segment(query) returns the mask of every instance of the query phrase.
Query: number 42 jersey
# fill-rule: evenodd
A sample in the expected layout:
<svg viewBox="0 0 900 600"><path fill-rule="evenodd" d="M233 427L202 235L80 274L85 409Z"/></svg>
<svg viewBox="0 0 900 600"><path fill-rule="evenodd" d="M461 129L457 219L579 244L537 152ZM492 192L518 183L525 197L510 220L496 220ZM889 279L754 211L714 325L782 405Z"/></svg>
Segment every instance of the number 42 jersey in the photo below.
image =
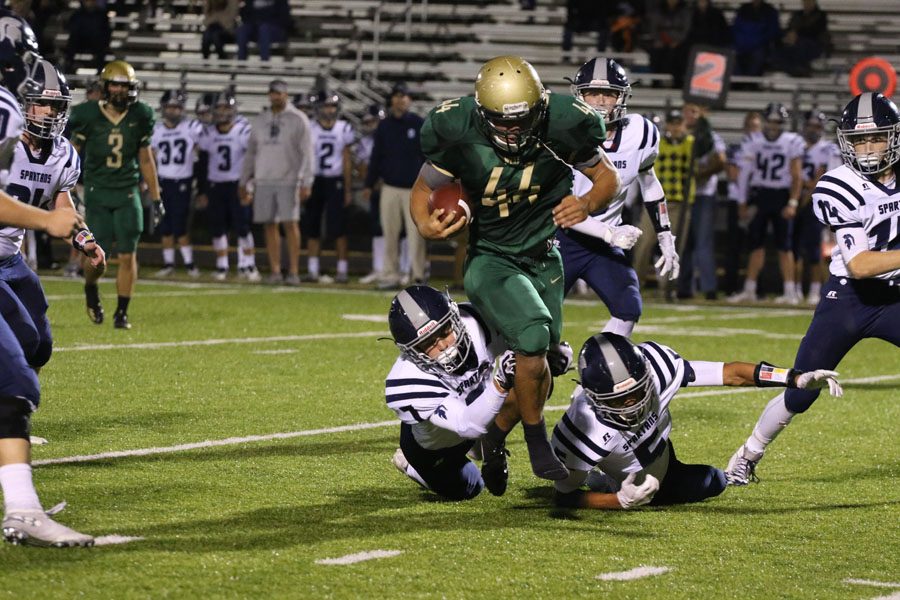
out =
<svg viewBox="0 0 900 600"><path fill-rule="evenodd" d="M162 121L156 123L152 133L151 144L155 152L158 175L160 179L179 180L192 178L193 172L195 149L203 128L202 124L195 120L184 119L172 128Z"/></svg>
<svg viewBox="0 0 900 600"><path fill-rule="evenodd" d="M32 151L26 143L20 140L16 145L10 170L6 191L20 201L45 210L52 210L56 194L71 190L77 183L81 170L81 161L72 144L64 138L58 137L46 146L43 152ZM20 250L25 230L13 227L3 227L0 231L0 258L12 256Z"/></svg>

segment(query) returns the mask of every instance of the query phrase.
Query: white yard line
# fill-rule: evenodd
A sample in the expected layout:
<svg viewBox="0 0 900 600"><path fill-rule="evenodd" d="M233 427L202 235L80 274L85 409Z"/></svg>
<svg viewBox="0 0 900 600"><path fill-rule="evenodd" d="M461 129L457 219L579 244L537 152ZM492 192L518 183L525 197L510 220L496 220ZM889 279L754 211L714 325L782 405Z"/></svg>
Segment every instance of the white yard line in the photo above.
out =
<svg viewBox="0 0 900 600"><path fill-rule="evenodd" d="M253 354L262 355L272 355L291 354L299 352L295 349L278 349L274 350L262 350L254 351Z"/></svg>
<svg viewBox="0 0 900 600"><path fill-rule="evenodd" d="M176 342L155 342L124 344L88 344L66 347L54 348L54 352L74 352L124 349L140 349L151 350L169 348L200 346L212 346L228 344L249 344L279 342L310 341L355 338L362 338L387 335L385 331L367 331L365 332L329 333L301 335L237 338L216 338L201 340L188 340Z"/></svg>
<svg viewBox="0 0 900 600"><path fill-rule="evenodd" d="M668 567L641 566L630 570L622 572L614 572L597 575L595 579L606 581L629 581L642 578L664 574L673 570Z"/></svg>
<svg viewBox="0 0 900 600"><path fill-rule="evenodd" d="M117 545L124 544L136 541L143 541L145 538L137 536L123 536L115 534L110 535L96 537L94 541L94 546Z"/></svg>
<svg viewBox="0 0 900 600"><path fill-rule="evenodd" d="M345 320L354 321L359 321L381 323L386 323L388 319L386 314L342 314L341 318Z"/></svg>
<svg viewBox="0 0 900 600"><path fill-rule="evenodd" d="M775 333L759 329L739 328L680 328L665 326L646 325L639 322L634 331L639 334L650 334L673 335L688 337L729 337L739 335L748 335L760 338L767 339L801 340L804 334L791 334Z"/></svg>
<svg viewBox="0 0 900 600"><path fill-rule="evenodd" d="M402 551L396 550L372 550L348 555L336 558L328 558L315 560L315 564L324 565L348 565L370 560L384 558L390 558L402 554Z"/></svg>
<svg viewBox="0 0 900 600"><path fill-rule="evenodd" d="M869 600L900 600L900 591L887 595L879 596Z"/></svg>
<svg viewBox="0 0 900 600"><path fill-rule="evenodd" d="M103 453L37 460L31 463L35 466L91 462L116 458L124 458L138 456L146 456L249 443L356 431L395 426L401 424L397 419L377 422L354 424L318 429L230 438L160 447L108 452ZM677 396L682 399L722 395L729 395L764 392L773 393L772 388L760 388L748 387L724 390L717 389L682 393ZM900 380L900 373L844 380L843 384L866 383ZM567 409L568 405L545 406L545 411L562 411Z"/></svg>
<svg viewBox="0 0 900 600"><path fill-rule="evenodd" d="M218 296L241 295L246 294L245 290L233 288L235 289L222 289L204 290L162 291L158 292L148 291L143 291L139 292L140 297L144 298L151 297L185 297ZM68 294L46 295L47 300L52 302L57 301L77 300L82 302L86 299L83 293L81 294Z"/></svg>
<svg viewBox="0 0 900 600"><path fill-rule="evenodd" d="M884 582L866 579L848 578L843 580L844 583L856 585L862 585L875 587L892 588L900 589L900 583L892 582Z"/></svg>

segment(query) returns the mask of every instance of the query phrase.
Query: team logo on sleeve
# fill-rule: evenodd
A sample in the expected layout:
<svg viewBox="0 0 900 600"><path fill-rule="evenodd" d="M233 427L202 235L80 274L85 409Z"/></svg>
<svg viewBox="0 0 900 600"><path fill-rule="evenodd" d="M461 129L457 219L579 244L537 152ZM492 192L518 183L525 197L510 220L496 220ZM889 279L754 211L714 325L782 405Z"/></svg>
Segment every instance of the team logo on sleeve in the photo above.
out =
<svg viewBox="0 0 900 600"><path fill-rule="evenodd" d="M852 234L845 234L843 237L844 242L848 250L849 249L855 244Z"/></svg>

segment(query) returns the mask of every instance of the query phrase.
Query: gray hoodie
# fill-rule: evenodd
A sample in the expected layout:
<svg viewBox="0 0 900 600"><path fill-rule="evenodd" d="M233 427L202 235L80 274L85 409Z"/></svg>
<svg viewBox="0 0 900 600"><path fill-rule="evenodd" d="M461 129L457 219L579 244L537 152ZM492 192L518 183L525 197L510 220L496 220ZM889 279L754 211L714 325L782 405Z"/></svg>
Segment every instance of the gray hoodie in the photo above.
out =
<svg viewBox="0 0 900 600"><path fill-rule="evenodd" d="M270 185L294 185L298 184L302 187L311 187L314 176L315 159L309 121L306 115L289 104L285 109L277 114L268 109L252 120L252 131L244 161L240 184L245 186L252 178L257 184Z"/></svg>

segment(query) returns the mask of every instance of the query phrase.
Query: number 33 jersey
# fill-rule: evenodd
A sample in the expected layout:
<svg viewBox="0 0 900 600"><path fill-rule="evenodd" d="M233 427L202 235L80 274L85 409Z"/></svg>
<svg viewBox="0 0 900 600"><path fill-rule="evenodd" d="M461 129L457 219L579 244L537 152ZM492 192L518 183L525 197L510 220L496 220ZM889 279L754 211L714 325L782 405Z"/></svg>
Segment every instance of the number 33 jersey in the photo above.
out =
<svg viewBox="0 0 900 600"><path fill-rule="evenodd" d="M221 132L216 125L210 125L204 128L203 134L199 139L199 149L208 153L208 180L213 183L235 182L240 180L244 157L248 147L251 130L250 122L244 119L240 119L231 124L229 131Z"/></svg>
<svg viewBox="0 0 900 600"><path fill-rule="evenodd" d="M895 182L891 189L873 180L861 177L844 165L829 171L819 179L812 196L813 209L817 218L834 232L836 240L829 272L838 277L851 277L845 264L862 251L884 251L900 249L900 189ZM900 284L900 269L877 276L881 279L894 280Z"/></svg>
<svg viewBox="0 0 900 600"><path fill-rule="evenodd" d="M140 148L149 145L155 121L153 109L144 102L136 102L123 114L115 115L103 104L97 101L87 101L72 107L69 123L72 142L79 147L83 163L85 186L89 188L114 189L128 188L137 184L140 178L138 155Z"/></svg>
<svg viewBox="0 0 900 600"><path fill-rule="evenodd" d="M159 179L181 180L191 178L193 174L194 156L194 150L202 130L202 126L198 121L183 119L175 127L170 127L161 121L155 124L151 140L151 145L154 149Z"/></svg>
<svg viewBox="0 0 900 600"><path fill-rule="evenodd" d="M61 136L48 144L48 149L41 153L34 152L22 140L16 144L7 184L6 191L20 201L45 210L52 210L56 194L71 190L77 183L81 170L81 161L72 144ZM23 229L11 227L3 227L0 231L0 259L15 255L20 249L24 233Z"/></svg>

